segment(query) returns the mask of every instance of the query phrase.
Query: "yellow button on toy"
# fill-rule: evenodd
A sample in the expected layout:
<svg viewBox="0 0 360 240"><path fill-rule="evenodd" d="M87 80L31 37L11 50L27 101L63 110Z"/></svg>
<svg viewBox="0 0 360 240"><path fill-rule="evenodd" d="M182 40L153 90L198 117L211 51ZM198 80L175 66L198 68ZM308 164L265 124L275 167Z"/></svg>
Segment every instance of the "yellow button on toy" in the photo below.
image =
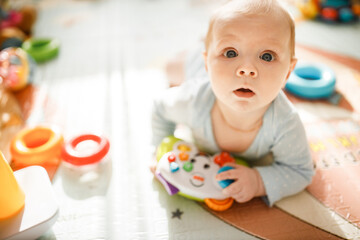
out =
<svg viewBox="0 0 360 240"><path fill-rule="evenodd" d="M180 144L178 147L178 150L183 151L181 152L191 151L191 148L188 146L184 144Z"/></svg>

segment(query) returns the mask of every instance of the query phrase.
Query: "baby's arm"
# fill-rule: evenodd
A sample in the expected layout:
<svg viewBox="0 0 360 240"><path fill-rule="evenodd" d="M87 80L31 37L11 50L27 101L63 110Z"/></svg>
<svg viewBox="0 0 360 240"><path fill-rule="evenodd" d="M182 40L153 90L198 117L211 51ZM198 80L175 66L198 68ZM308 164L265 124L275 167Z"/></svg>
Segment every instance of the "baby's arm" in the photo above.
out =
<svg viewBox="0 0 360 240"><path fill-rule="evenodd" d="M170 135L173 135L176 127L176 122L172 120L174 117L172 113L173 111L169 105L170 101L166 101L168 93L164 93L164 94L155 99L153 103L151 119L152 131L152 137L151 141L154 153L151 160L149 168L152 173L155 173L156 168L157 164L156 154L156 150L159 145L164 138ZM169 91L174 91L172 90L166 90Z"/></svg>
<svg viewBox="0 0 360 240"><path fill-rule="evenodd" d="M263 182L259 172L255 169L232 163L225 164L234 168L234 169L222 172L215 177L218 181L222 180L231 179L235 181L224 189L223 193L228 196L234 198L237 202L241 203L246 202L250 200L255 197L265 196L266 194Z"/></svg>
<svg viewBox="0 0 360 240"><path fill-rule="evenodd" d="M303 125L298 115L296 114L292 114L284 116L283 120L278 122L276 127L273 128L274 132L274 141L270 151L272 152L274 160L273 164L266 166L262 166L256 167L263 181L266 193L266 198L263 199L271 206L277 201L285 197L298 193L307 187L311 182L314 172L313 164L307 139Z"/></svg>
<svg viewBox="0 0 360 240"><path fill-rule="evenodd" d="M279 124L278 132L275 135L275 141L270 150L273 153L274 161L272 165L249 168L239 165L231 164L235 169L226 171L221 173L216 176L217 180L231 179L235 180L232 184L223 190L225 194L230 196L239 202L245 202L250 200L254 197L263 196L268 205L272 206L274 202L290 195L298 193L306 187L311 181L314 171L308 144L303 127L298 115L295 114L286 119L283 124Z"/></svg>
<svg viewBox="0 0 360 240"><path fill-rule="evenodd" d="M154 147L158 146L164 138L170 135L173 135L177 124L183 122L184 117L185 113L186 103L182 102L179 98L181 90L180 87L175 87L173 88L167 89L160 95L155 99L153 104L152 111L151 121L152 129L152 143Z"/></svg>

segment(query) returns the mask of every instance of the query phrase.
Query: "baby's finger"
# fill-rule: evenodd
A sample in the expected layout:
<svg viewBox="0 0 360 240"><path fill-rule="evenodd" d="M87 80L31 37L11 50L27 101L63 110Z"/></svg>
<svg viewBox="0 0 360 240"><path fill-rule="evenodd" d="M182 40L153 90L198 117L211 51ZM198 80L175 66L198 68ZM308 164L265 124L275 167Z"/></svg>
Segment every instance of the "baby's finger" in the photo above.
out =
<svg viewBox="0 0 360 240"><path fill-rule="evenodd" d="M233 196L234 200L240 203L243 203L248 201L251 200L251 197L248 195L241 192L238 193L234 195Z"/></svg>
<svg viewBox="0 0 360 240"><path fill-rule="evenodd" d="M236 172L235 169L231 169L233 170L228 170L220 173L216 175L215 179L216 177L216 180L220 181L218 180L234 179L234 176L236 176Z"/></svg>
<svg viewBox="0 0 360 240"><path fill-rule="evenodd" d="M229 196L234 196L234 195L242 192L243 188L243 187L235 182L231 184L228 187L224 188L223 193Z"/></svg>
<svg viewBox="0 0 360 240"><path fill-rule="evenodd" d="M224 166L228 166L232 167L237 168L240 166L242 166L233 162L228 162L224 164Z"/></svg>

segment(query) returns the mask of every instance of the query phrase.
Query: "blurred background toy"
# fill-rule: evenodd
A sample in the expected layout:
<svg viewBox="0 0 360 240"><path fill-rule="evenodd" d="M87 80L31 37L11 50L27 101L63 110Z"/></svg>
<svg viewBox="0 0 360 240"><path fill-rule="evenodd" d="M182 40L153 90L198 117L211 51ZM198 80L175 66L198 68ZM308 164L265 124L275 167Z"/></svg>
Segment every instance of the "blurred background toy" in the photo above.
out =
<svg viewBox="0 0 360 240"><path fill-rule="evenodd" d="M39 237L50 228L57 220L59 213L59 207L50 181L44 169L39 166L31 166L15 172L13 172L0 150L0 239L35 239Z"/></svg>
<svg viewBox="0 0 360 240"><path fill-rule="evenodd" d="M10 153L9 149L10 141L23 126L25 122L21 107L15 96L8 90L0 84L0 151L2 151L7 159L10 159Z"/></svg>
<svg viewBox="0 0 360 240"><path fill-rule="evenodd" d="M58 55L60 44L58 40L57 39L45 38L31 38L23 42L22 47L37 63L41 63L52 59Z"/></svg>
<svg viewBox="0 0 360 240"><path fill-rule="evenodd" d="M0 183L1 189L0 200L0 221L10 218L17 214L24 208L25 200L25 195L15 178L11 169L4 157L0 151Z"/></svg>
<svg viewBox="0 0 360 240"><path fill-rule="evenodd" d="M26 38L26 36L23 31L22 32L19 28L13 27L6 27L8 28L1 29L0 36L0 41L1 45L0 46L0 50L2 50L9 47L21 47L21 46L23 42Z"/></svg>
<svg viewBox="0 0 360 240"><path fill-rule="evenodd" d="M22 115L21 109L16 98L10 93L2 86L0 84L0 139L1 137L1 130L5 128L13 126L22 125L24 121Z"/></svg>
<svg viewBox="0 0 360 240"><path fill-rule="evenodd" d="M106 137L93 134L82 134L73 138L65 143L62 150L61 156L64 161L74 166L81 166L94 164L98 163L104 159L105 159L110 149L110 145L109 141Z"/></svg>
<svg viewBox="0 0 360 240"><path fill-rule="evenodd" d="M0 38L0 50L1 50L7 47L20 47L23 41L30 37L32 32L33 27L37 17L37 11L35 7L30 5L19 6L15 8L12 6L10 1L0 1L0 31L1 29Z"/></svg>
<svg viewBox="0 0 360 240"><path fill-rule="evenodd" d="M296 66L294 70L291 74L285 86L286 90L295 95L303 98L312 99L321 99L328 98L333 95L334 91L335 91L336 77L334 72L331 68L324 64L318 63L299 61Z"/></svg>
<svg viewBox="0 0 360 240"><path fill-rule="evenodd" d="M46 169L50 178L52 179L61 161L61 150L64 142L62 134L60 130L57 126L43 126L39 125L34 127L28 127L21 130L12 140L10 146L10 150L12 158L11 164L12 170L18 170L30 166L36 165L41 166Z"/></svg>
<svg viewBox="0 0 360 240"><path fill-rule="evenodd" d="M317 19L322 20L328 22L337 22L346 23L353 22L359 19L360 13L360 0L298 0L297 5L300 11L305 18L312 19Z"/></svg>
<svg viewBox="0 0 360 240"><path fill-rule="evenodd" d="M12 91L17 91L21 90L27 86L27 84L31 82L34 74L35 64L31 57L21 48L10 47L5 49L0 52L0 84L2 84L8 89Z"/></svg>

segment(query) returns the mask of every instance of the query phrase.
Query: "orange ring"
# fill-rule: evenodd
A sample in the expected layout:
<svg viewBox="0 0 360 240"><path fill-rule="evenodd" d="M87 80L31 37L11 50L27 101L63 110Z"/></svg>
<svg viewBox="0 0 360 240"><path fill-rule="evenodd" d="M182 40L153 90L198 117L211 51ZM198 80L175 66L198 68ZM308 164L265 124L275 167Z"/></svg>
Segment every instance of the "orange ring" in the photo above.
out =
<svg viewBox="0 0 360 240"><path fill-rule="evenodd" d="M19 132L14 138L11 143L10 147L10 151L13 159L19 164L27 166L32 165L40 165L53 160L54 158L59 157L61 152L61 148L63 144L63 137L58 128L54 127L37 126L33 128L27 128Z"/></svg>
<svg viewBox="0 0 360 240"><path fill-rule="evenodd" d="M204 200L205 204L211 209L215 211L224 211L228 209L232 206L234 200L232 199L234 198L228 198L223 200L219 200L207 198L205 199Z"/></svg>
<svg viewBox="0 0 360 240"><path fill-rule="evenodd" d="M61 156L63 160L74 165L78 166L92 164L98 162L105 157L109 150L110 144L107 138L91 134L85 134L76 137L69 141L68 143L64 145ZM85 155L75 149L77 145L81 142L90 140L96 142L98 145L97 149L91 154Z"/></svg>

